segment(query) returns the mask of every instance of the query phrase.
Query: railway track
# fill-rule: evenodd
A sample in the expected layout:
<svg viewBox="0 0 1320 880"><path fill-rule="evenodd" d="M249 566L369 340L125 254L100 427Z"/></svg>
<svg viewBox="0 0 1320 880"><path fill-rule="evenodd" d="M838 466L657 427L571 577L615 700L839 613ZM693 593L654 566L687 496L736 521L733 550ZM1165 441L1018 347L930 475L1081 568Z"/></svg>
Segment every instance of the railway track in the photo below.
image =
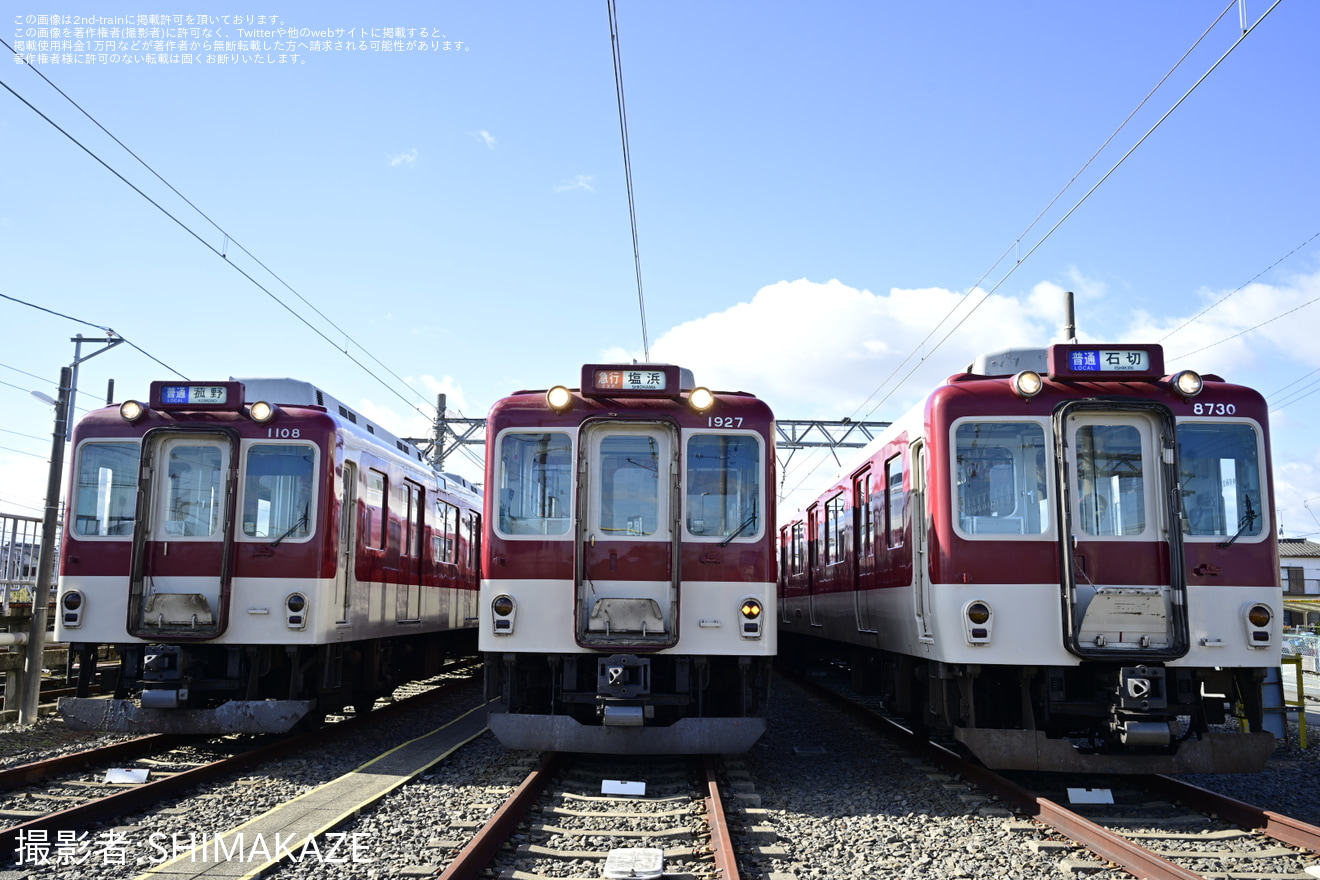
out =
<svg viewBox="0 0 1320 880"><path fill-rule="evenodd" d="M951 782L971 786L1030 820L1014 827L1030 837L1033 848L1056 848L1064 858L1064 867L1088 873L1114 866L1146 880L1303 880L1320 876L1320 828L1207 790L1168 776L1097 777L1071 778L1061 774L998 773L968 761L944 747L921 740L897 722L815 680L795 677L796 682L840 706L867 725L898 739ZM1112 799L1113 803L1069 803L1070 800ZM1079 845L1091 854L1080 857L1072 853Z"/></svg>
<svg viewBox="0 0 1320 880"><path fill-rule="evenodd" d="M245 769L326 745L354 730L388 722L394 716L419 709L471 679L467 677L448 677L430 687L409 687L412 692L363 716L347 718L301 734L262 737L232 736L214 738L159 735L138 738L74 754L0 770L0 830L0 852L17 852L26 840L52 840L51 834L67 834L162 802L200 784L235 775ZM125 776L111 771L137 771L139 779L125 786L110 780ZM449 672L472 672L473 664L454 665Z"/></svg>
<svg viewBox="0 0 1320 880"><path fill-rule="evenodd" d="M735 879L739 876L728 821L725 815L713 760L572 756L550 753L534 768L440 876L446 880L470 880L492 876L505 880L540 880L544 878L619 878L682 877Z"/></svg>

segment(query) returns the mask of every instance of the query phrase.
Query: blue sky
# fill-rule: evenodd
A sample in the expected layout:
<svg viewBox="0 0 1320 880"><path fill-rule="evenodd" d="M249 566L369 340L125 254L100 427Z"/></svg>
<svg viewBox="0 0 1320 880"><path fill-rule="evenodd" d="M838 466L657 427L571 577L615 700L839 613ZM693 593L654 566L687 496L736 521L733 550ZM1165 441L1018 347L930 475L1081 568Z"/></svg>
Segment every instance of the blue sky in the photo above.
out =
<svg viewBox="0 0 1320 880"><path fill-rule="evenodd" d="M1320 172L1316 163L1319 6L1304 0L1247 0L1245 40L1237 3L1209 2L618 2L618 13L650 357L691 367L702 384L757 392L784 418L892 418L982 350L1059 340L1063 290L1074 290L1083 340L1164 343L1170 369L1190 367L1260 388L1273 402L1279 515L1288 534L1320 534L1320 468L1314 398L1291 398L1320 364L1320 238ZM1 89L0 293L114 330L189 379L286 375L311 380L405 436L425 433L423 410L440 390L466 415L481 416L497 398L518 388L577 383L581 363L643 353L606 3L381 3L365 13L355 4L291 2L275 7L158 7L158 15L272 15L300 30L426 30L451 44L437 51L314 51L305 36L294 63L206 63L207 55L279 57L280 51L197 52L194 63L42 63L35 67L201 210L188 206L28 67L4 60L0 80L49 119ZM40 515L52 413L27 391L51 392L77 333L99 337L98 329L0 299L5 341L0 356L0 512ZM173 374L124 345L82 365L79 405L92 406L114 378L117 398L145 396L149 381ZM0 22L7 43L40 39L27 17L84 11L22 4ZM796 456L784 486L808 489L834 465L827 457ZM187 232L51 125L57 124L193 231ZM242 39L232 20L220 37Z"/></svg>

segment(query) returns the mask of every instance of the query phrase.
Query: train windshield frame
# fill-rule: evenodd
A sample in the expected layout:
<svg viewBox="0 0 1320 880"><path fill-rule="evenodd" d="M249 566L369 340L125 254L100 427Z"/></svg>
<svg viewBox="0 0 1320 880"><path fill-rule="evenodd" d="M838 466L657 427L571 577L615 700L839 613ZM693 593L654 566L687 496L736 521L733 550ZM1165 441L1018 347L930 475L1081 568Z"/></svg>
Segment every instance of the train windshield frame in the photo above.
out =
<svg viewBox="0 0 1320 880"><path fill-rule="evenodd" d="M72 535L79 539L131 540L136 519L136 503L141 456L141 442L136 440L89 440L82 443L77 450L75 501Z"/></svg>
<svg viewBox="0 0 1320 880"><path fill-rule="evenodd" d="M954 526L959 536L972 540L1052 540L1056 531L1055 518L1052 442L1048 423L1042 420L985 417L959 419L950 428L951 443L950 459L955 507Z"/></svg>
<svg viewBox="0 0 1320 880"><path fill-rule="evenodd" d="M565 431L541 430L511 430L498 437L497 485L495 524L501 536L515 539L570 540L573 536L576 467L575 436Z"/></svg>
<svg viewBox="0 0 1320 880"><path fill-rule="evenodd" d="M700 542L754 542L763 536L766 521L763 476L765 469L764 442L760 435L750 432L713 431L688 431L684 440L684 520L685 540Z"/></svg>
<svg viewBox="0 0 1320 880"><path fill-rule="evenodd" d="M1179 420L1176 430L1179 453L1179 474L1182 502L1182 527L1185 541L1219 541L1236 536L1241 541L1258 541L1267 538L1272 527L1267 521L1270 505L1263 465L1265 455L1262 429L1256 422L1248 420Z"/></svg>

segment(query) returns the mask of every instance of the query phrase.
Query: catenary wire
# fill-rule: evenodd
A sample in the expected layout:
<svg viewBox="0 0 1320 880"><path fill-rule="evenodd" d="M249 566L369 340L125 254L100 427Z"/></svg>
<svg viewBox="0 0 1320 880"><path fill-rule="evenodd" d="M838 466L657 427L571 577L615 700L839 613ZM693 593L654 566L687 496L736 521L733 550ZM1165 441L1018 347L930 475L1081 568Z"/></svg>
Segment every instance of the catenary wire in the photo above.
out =
<svg viewBox="0 0 1320 880"><path fill-rule="evenodd" d="M649 361L649 350L638 235L632 177L622 74L621 49L618 36L617 13L614 0L607 0L611 35L611 41L625 175L636 278L644 355L644 360Z"/></svg>

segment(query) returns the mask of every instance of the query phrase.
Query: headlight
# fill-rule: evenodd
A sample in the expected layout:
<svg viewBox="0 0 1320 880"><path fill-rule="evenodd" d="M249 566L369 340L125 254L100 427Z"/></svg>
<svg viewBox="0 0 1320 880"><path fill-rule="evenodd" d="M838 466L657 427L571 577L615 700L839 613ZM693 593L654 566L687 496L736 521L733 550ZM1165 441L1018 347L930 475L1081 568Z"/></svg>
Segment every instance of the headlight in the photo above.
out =
<svg viewBox="0 0 1320 880"><path fill-rule="evenodd" d="M119 411L122 418L129 423L134 423L144 415L147 409L147 405L135 400L127 400L121 404Z"/></svg>
<svg viewBox="0 0 1320 880"><path fill-rule="evenodd" d="M1179 393L1186 397L1195 397L1203 390L1203 378L1197 373L1190 370L1185 370L1176 374L1172 379L1172 383Z"/></svg>
<svg viewBox="0 0 1320 880"><path fill-rule="evenodd" d="M265 401L259 401L252 404L249 409L249 416L255 421L259 423L265 423L273 419L277 411L274 405Z"/></svg>
<svg viewBox="0 0 1320 880"><path fill-rule="evenodd" d="M553 386L547 393L546 398L548 406L557 412L563 411L572 403L572 395L568 388L561 386Z"/></svg>
<svg viewBox="0 0 1320 880"><path fill-rule="evenodd" d="M1268 626L1272 619L1272 613L1268 606L1258 604L1251 607L1248 613L1248 619L1251 624L1256 627L1263 627Z"/></svg>
<svg viewBox="0 0 1320 880"><path fill-rule="evenodd" d="M306 616L307 600L304 594L298 593L291 593L286 598L286 624L289 629L301 630L306 627Z"/></svg>
<svg viewBox="0 0 1320 880"><path fill-rule="evenodd" d="M741 618L739 630L743 639L758 639L762 636L763 626L763 608L761 600L751 595L743 599L738 607Z"/></svg>
<svg viewBox="0 0 1320 880"><path fill-rule="evenodd" d="M746 599L743 603L740 609L743 616L750 620L754 620L760 617L762 611L762 607L759 601L755 599Z"/></svg>
<svg viewBox="0 0 1320 880"><path fill-rule="evenodd" d="M1032 399L1043 390L1043 380L1039 373L1031 370L1025 370L1013 376L1011 381L1013 390L1016 395L1026 400Z"/></svg>
<svg viewBox="0 0 1320 880"><path fill-rule="evenodd" d="M492 622L492 632L497 635L511 635L514 630L516 604L512 597L506 594L499 594L491 601L491 608L493 613Z"/></svg>
<svg viewBox="0 0 1320 880"><path fill-rule="evenodd" d="M986 623L990 617L990 609L984 602L973 602L967 609L967 617L973 623L979 625Z"/></svg>
<svg viewBox="0 0 1320 880"><path fill-rule="evenodd" d="M993 633L993 612L991 606L985 600L974 600L964 606L964 619L963 623L965 639L969 645L978 646L990 644Z"/></svg>
<svg viewBox="0 0 1320 880"><path fill-rule="evenodd" d="M692 408L698 412L703 412L709 409L713 405L715 401L713 393L709 390L703 387L699 387L692 390L689 396L689 403Z"/></svg>
<svg viewBox="0 0 1320 880"><path fill-rule="evenodd" d="M84 603L84 598L79 590L68 590L61 595L60 602L62 609L62 624L67 627L80 627Z"/></svg>

